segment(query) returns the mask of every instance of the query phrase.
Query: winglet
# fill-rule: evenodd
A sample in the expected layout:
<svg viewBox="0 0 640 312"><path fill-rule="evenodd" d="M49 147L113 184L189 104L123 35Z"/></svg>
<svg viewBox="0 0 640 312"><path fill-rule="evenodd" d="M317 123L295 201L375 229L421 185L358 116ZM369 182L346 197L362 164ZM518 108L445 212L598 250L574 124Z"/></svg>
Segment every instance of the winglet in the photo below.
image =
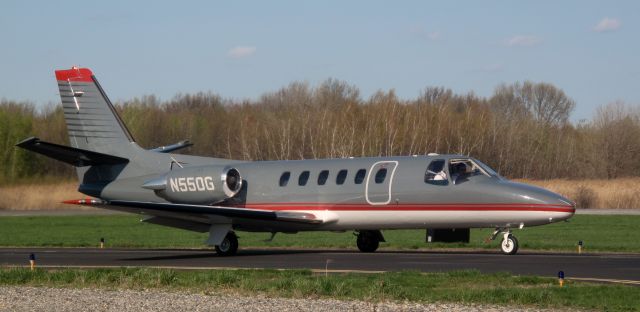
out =
<svg viewBox="0 0 640 312"><path fill-rule="evenodd" d="M65 70L55 70L56 80L61 81L68 81L93 82L92 78L93 74L91 70L87 68L72 67L71 69Z"/></svg>

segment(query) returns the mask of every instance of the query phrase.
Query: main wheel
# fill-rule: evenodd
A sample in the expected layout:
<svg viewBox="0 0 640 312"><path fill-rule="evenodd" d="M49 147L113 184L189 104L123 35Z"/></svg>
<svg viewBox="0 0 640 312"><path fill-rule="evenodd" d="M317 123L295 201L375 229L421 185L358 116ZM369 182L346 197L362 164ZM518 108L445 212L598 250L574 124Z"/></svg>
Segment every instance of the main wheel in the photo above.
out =
<svg viewBox="0 0 640 312"><path fill-rule="evenodd" d="M508 235L506 239L503 239L502 243L501 244L501 249L504 254L511 255L516 254L519 246L516 237L512 235Z"/></svg>
<svg viewBox="0 0 640 312"><path fill-rule="evenodd" d="M368 231L362 231L358 234L357 241L357 246L361 252L369 252L367 253L375 252L379 246L379 240L377 236L373 233Z"/></svg>
<svg viewBox="0 0 640 312"><path fill-rule="evenodd" d="M215 247L216 253L220 256L231 256L236 254L237 252L238 246L239 246L237 237L235 233L233 232L229 232L225 237L220 245L216 245Z"/></svg>

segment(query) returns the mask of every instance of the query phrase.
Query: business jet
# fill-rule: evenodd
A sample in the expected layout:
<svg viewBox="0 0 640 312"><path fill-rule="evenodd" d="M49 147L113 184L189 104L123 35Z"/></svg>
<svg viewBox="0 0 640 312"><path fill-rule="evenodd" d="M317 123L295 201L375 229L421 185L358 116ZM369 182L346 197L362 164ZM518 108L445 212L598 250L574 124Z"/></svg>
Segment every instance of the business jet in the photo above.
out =
<svg viewBox="0 0 640 312"><path fill-rule="evenodd" d="M214 247L218 255L227 256L236 254L239 246L235 231L278 233L295 233L303 231L354 231L357 246L361 252L374 252L385 239L382 231L397 229L426 229L434 241L469 241L469 228L492 228L491 240L501 236L501 251L505 254L516 254L519 244L511 229L549 224L571 218L575 211L575 202L544 189L507 180L478 159L463 155L444 155L434 154L409 156L267 161L248 161L201 157L170 153L192 145L187 141L152 149L144 149L138 145L90 69L73 67L67 70L55 70L71 147L43 141L34 137L23 140L17 146L75 166L79 180L78 191L93 198L65 201L71 204L87 205L144 215L144 222L209 234L206 243Z"/></svg>

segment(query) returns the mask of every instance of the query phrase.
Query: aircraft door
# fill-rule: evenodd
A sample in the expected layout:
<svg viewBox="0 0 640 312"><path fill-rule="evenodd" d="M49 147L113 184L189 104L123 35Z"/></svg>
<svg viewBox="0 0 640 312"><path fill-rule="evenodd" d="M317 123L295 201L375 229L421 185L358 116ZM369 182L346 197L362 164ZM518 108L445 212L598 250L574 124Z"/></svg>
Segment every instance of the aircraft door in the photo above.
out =
<svg viewBox="0 0 640 312"><path fill-rule="evenodd" d="M393 180L398 163L397 161L381 161L373 164L369 170L367 175L365 189L365 200L371 205L385 205L390 203L392 198L391 191Z"/></svg>

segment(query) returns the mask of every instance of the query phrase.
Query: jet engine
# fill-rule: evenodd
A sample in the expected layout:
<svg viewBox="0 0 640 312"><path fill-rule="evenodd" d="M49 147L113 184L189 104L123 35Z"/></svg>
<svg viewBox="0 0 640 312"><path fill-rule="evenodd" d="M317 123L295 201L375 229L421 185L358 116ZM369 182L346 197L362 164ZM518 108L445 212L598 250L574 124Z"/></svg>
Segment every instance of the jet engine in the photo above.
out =
<svg viewBox="0 0 640 312"><path fill-rule="evenodd" d="M141 187L153 190L157 195L173 203L206 205L218 203L235 196L241 191L243 181L239 171L235 168L231 167L213 166L197 166L191 167L176 169L159 178L148 181Z"/></svg>

